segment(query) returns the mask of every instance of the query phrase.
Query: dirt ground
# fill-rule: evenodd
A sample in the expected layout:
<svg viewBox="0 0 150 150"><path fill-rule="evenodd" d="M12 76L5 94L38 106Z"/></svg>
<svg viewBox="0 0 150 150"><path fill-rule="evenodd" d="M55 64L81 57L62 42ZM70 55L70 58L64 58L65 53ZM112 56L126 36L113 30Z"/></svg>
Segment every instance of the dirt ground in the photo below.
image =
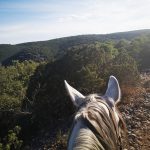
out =
<svg viewBox="0 0 150 150"><path fill-rule="evenodd" d="M129 103L125 104L122 107L121 105L121 109L123 116L125 119L127 126L128 134L127 132L128 142L128 146L125 146L124 150L126 149L131 150L150 150L150 73L143 73L145 74L141 74L142 83L141 83L143 88L141 88L141 91L143 91L138 93L141 93L133 97L132 96L128 99Z"/></svg>

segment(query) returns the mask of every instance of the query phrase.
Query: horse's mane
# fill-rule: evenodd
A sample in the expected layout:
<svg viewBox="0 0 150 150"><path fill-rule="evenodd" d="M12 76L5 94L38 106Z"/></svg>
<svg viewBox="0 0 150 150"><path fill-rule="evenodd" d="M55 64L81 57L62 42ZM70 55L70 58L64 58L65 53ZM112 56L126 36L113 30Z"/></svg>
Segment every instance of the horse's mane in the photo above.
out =
<svg viewBox="0 0 150 150"><path fill-rule="evenodd" d="M87 103L84 103L77 113L75 117L74 124L74 126L77 121L81 121L85 126L85 128L80 129L78 136L77 136L73 150L84 150L88 149L97 150L115 150L119 149L120 141L120 130L124 130L125 125L121 116L119 112L119 123L116 122L115 115L113 110L114 109L109 107L107 103L103 100L99 98L92 96L89 96L86 100Z"/></svg>

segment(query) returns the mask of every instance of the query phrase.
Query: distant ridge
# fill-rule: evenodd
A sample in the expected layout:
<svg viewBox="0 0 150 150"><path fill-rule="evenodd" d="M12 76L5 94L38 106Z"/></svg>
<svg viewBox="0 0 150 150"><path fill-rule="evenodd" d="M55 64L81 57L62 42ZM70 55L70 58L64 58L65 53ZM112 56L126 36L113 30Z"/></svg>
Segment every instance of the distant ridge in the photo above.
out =
<svg viewBox="0 0 150 150"><path fill-rule="evenodd" d="M97 34L81 35L66 37L60 38L44 41L30 42L13 45L7 44L0 44L0 63L4 64L2 65L7 65L11 64L12 60L21 60L19 61L30 60L28 59L39 61L56 59L64 55L67 50L72 47L75 46L83 44L90 44L94 42L101 42L113 40L114 41L118 41L122 39L124 39L130 41L140 36L150 35L150 29L142 29L144 30L139 30L123 32L120 32L108 34Z"/></svg>
<svg viewBox="0 0 150 150"><path fill-rule="evenodd" d="M128 39L133 38L137 36L141 36L141 34L143 35L150 34L150 29L140 29L142 30L138 30L126 31L118 32L103 34L86 34L76 35L64 37L56 38L48 40L41 41L37 41L25 42L17 44L12 44L10 45L15 45L26 44L38 42L45 42L55 40L60 40L66 38L82 37L87 37L92 36L90 37L94 36L93 37L97 36L96 37L98 36L101 40L102 37L106 37L111 38L109 37L114 36L114 40L115 38L117 39L116 35L117 36L119 36L125 39ZM132 37L129 37L130 36Z"/></svg>

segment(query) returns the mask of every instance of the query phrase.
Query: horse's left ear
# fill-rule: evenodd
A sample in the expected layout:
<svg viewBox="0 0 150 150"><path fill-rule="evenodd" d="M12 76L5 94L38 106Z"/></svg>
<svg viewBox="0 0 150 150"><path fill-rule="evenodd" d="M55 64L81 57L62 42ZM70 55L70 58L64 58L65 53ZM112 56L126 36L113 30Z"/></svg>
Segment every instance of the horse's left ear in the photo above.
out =
<svg viewBox="0 0 150 150"><path fill-rule="evenodd" d="M107 89L105 95L105 96L109 97L107 98L113 100L113 102L114 104L120 101L121 93L120 87L118 81L114 76L110 76L108 83Z"/></svg>
<svg viewBox="0 0 150 150"><path fill-rule="evenodd" d="M79 107L84 101L85 96L84 96L78 91L69 85L66 80L64 80L65 86L68 93L73 103L76 107Z"/></svg>

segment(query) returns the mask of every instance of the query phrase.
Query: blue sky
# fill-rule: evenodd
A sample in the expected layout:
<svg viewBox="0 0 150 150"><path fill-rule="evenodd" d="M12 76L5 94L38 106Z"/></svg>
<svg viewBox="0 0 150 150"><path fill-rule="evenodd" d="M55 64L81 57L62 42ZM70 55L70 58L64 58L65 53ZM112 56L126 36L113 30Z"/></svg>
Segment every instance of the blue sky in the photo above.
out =
<svg viewBox="0 0 150 150"><path fill-rule="evenodd" d="M141 29L150 29L150 0L0 0L0 43L6 43L13 44L25 42L45 40L62 37L75 35L88 34L103 34L108 33L125 31Z"/></svg>

